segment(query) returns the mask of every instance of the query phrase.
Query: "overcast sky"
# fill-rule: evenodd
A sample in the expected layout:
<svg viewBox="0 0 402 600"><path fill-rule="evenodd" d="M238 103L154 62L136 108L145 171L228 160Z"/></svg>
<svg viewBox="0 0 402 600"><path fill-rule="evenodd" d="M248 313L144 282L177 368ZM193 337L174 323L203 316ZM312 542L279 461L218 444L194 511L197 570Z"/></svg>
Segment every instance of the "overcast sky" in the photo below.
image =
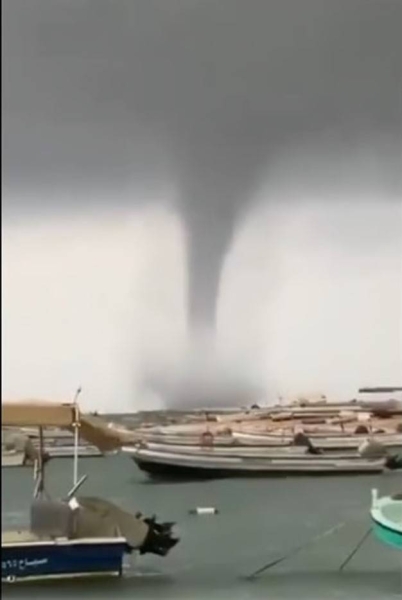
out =
<svg viewBox="0 0 402 600"><path fill-rule="evenodd" d="M402 83L402 1L390 0L113 0L3 0L3 133L3 307L3 396L68 396L80 382L86 391L83 399L89 406L132 408L148 401L139 387L145 363L161 362L176 372L181 369L187 331L216 327L214 338L226 360L244 364L245 380L256 379L272 391L305 391L324 387L336 394L351 394L358 385L396 383L402 370L402 210L401 205Z"/></svg>

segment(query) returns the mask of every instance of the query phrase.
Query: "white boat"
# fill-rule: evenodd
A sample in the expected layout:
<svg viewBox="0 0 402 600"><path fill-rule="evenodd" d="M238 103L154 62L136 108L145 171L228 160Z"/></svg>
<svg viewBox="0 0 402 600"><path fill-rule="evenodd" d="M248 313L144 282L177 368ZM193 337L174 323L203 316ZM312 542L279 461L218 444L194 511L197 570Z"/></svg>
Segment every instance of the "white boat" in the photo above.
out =
<svg viewBox="0 0 402 600"><path fill-rule="evenodd" d="M294 445L294 435L275 433L260 434L236 431L232 431L231 435L214 435L213 442L214 448L242 449L251 448L260 450L290 447ZM360 446L367 438L380 443L387 449L397 453L402 452L402 434L380 434L369 436L365 434L357 434L333 436L324 436L308 434L308 438L312 441L313 445L325 451L357 451ZM185 448L200 447L202 434L195 435L175 434L157 434L151 431L146 433L138 433L137 436L147 444L153 443L171 447L180 446Z"/></svg>
<svg viewBox="0 0 402 600"><path fill-rule="evenodd" d="M267 458L207 455L206 453L199 455L193 453L162 451L155 451L144 448L138 448L130 451L130 455L140 469L155 477L170 478L170 477L199 478L262 476L293 474L348 474L379 473L385 470L385 459L345 458L335 458L318 456L281 458L275 457Z"/></svg>
<svg viewBox="0 0 402 600"><path fill-rule="evenodd" d="M45 446L45 450L50 458L70 458L74 456L75 451L74 446ZM104 456L104 453L94 446L90 445L83 445L78 447L78 454L81 458L86 457L100 457Z"/></svg>
<svg viewBox="0 0 402 600"><path fill-rule="evenodd" d="M25 453L15 450L13 451L2 451L2 460L1 464L2 468L11 467L20 467L24 465L25 461Z"/></svg>
<svg viewBox="0 0 402 600"><path fill-rule="evenodd" d="M138 454L138 449L146 449L154 452L171 453L181 455L202 457L200 456L213 457L232 457L248 459L250 458L261 459L281 459L285 460L294 459L311 461L312 454L307 452L307 448L302 446L271 447L267 446L258 447L250 446L239 447L239 446L230 447L218 446L189 446L166 444L160 443L148 442L143 444L122 447L122 452L130 456L134 457ZM361 458L357 451L352 450L350 451L325 453L319 456L323 460L332 460L347 459L352 460Z"/></svg>
<svg viewBox="0 0 402 600"><path fill-rule="evenodd" d="M315 446L324 449L357 449L366 438L369 438L380 443L387 448L391 448L395 450L402 450L402 434L397 433L393 434L375 434L369 437L366 432L365 434L352 434L348 435L342 434L330 436L326 435L308 434L308 436L313 442ZM286 446L293 443L294 436L287 434L283 435L270 433L266 434L249 433L237 431L232 431L232 437L242 444L267 446L280 445Z"/></svg>
<svg viewBox="0 0 402 600"><path fill-rule="evenodd" d="M378 492L375 488L372 492L371 518L373 525L373 529L376 536L380 541L389 546L402 550L402 493L397 494L390 496L379 497Z"/></svg>

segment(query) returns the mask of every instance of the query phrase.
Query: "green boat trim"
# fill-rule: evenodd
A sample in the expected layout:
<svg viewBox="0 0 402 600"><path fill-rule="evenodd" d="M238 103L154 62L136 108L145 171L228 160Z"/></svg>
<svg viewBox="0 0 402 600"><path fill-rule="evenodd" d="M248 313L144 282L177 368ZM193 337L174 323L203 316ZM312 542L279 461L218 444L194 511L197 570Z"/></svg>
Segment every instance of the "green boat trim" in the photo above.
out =
<svg viewBox="0 0 402 600"><path fill-rule="evenodd" d="M377 490L372 490L372 497L371 517L374 525L374 532L379 540L386 544L395 548L402 549L402 494L398 494L393 496L386 496L379 499Z"/></svg>
<svg viewBox="0 0 402 600"><path fill-rule="evenodd" d="M398 532L383 526L382 524L377 522L373 520L374 525L373 530L376 537L384 544L397 549L402 550L402 534Z"/></svg>

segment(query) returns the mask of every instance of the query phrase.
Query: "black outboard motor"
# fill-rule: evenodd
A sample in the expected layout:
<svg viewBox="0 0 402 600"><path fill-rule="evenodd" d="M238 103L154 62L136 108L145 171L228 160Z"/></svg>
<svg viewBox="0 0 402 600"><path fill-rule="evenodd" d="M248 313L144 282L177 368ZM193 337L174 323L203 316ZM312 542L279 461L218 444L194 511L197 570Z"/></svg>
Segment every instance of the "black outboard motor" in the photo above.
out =
<svg viewBox="0 0 402 600"><path fill-rule="evenodd" d="M172 532L175 523L171 522L157 523L155 515L151 518L145 518L144 522L150 527L146 538L139 550L140 554L151 553L161 556L166 556L173 547L179 542L179 538L175 537Z"/></svg>
<svg viewBox="0 0 402 600"><path fill-rule="evenodd" d="M119 535L126 539L127 548L128 552L137 551L141 554L151 553L160 556L166 556L173 547L179 542L179 538L175 537L173 533L173 527L176 523L168 522L157 523L156 517L145 517L139 512L132 514L110 502L100 498L88 497L77 497L76 530L79 535L88 537L95 536Z"/></svg>
<svg viewBox="0 0 402 600"><path fill-rule="evenodd" d="M385 463L385 467L391 470L397 470L402 469L402 456L398 455L394 454L396 455L391 455L387 457Z"/></svg>
<svg viewBox="0 0 402 600"><path fill-rule="evenodd" d="M293 441L293 445L297 446L306 447L306 453L313 455L323 455L323 450L314 446L310 439L304 432L299 432L294 435Z"/></svg>

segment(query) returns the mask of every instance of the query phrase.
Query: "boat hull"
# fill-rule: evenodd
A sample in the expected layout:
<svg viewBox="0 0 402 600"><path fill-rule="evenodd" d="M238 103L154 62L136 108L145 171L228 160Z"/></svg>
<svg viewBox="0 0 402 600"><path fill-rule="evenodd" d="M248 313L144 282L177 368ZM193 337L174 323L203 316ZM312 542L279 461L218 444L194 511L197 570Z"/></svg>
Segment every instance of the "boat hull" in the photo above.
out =
<svg viewBox="0 0 402 600"><path fill-rule="evenodd" d="M383 543L391 547L402 550L402 494L397 494L390 496L386 496L379 498L378 492L375 488L372 492L372 504L370 513L373 525L373 531L376 537Z"/></svg>
<svg viewBox="0 0 402 600"><path fill-rule="evenodd" d="M94 539L90 538L83 540L59 540L39 541L2 544L2 581L9 582L37 579L53 579L98 576L122 576L124 554L129 550L126 541L121 538L107 538Z"/></svg>
<svg viewBox="0 0 402 600"><path fill-rule="evenodd" d="M232 459L211 461L182 455L168 458L161 453L156 456L145 456L145 451L131 457L139 468L153 478L174 479L211 479L235 477L278 477L292 475L326 475L368 473L383 472L383 461L375 461L371 463L366 461L363 466L362 461L344 461L340 463L323 460L300 460L288 461L284 460L272 461L246 461L239 459Z"/></svg>
<svg viewBox="0 0 402 600"><path fill-rule="evenodd" d="M261 451L273 449L294 447L294 437L290 435L269 434L261 435L234 431L231 437L227 436L216 436L214 440L214 447L225 449L260 449ZM361 444L367 439L367 435L333 436L307 434L313 445L328 452L353 451L357 451ZM157 445L172 446L170 447L179 446L184 449L200 446L200 435L193 435L157 434L147 433L142 436L144 442ZM391 453L400 453L402 450L402 434L385 436L376 436L375 440L379 442Z"/></svg>
<svg viewBox="0 0 402 600"><path fill-rule="evenodd" d="M382 524L373 519L373 529L374 533L378 540L387 545L396 549L402 550L402 532L397 531Z"/></svg>

